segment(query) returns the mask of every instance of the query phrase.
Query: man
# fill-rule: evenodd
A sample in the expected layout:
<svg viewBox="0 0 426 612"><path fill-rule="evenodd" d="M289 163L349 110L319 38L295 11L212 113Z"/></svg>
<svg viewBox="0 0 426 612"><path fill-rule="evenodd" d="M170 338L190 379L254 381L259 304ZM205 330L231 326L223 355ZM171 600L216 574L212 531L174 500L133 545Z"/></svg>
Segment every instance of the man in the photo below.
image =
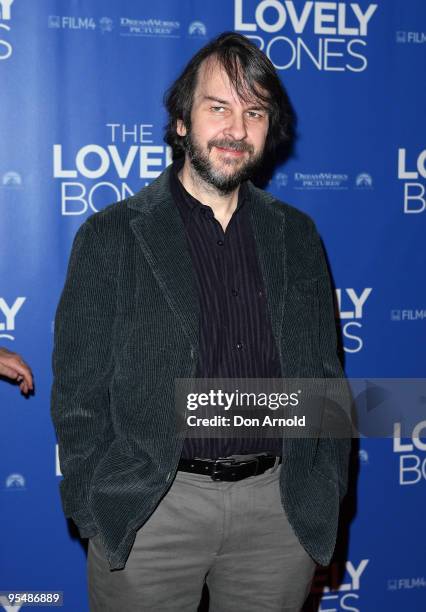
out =
<svg viewBox="0 0 426 612"><path fill-rule="evenodd" d="M20 355L3 347L0 347L0 376L16 381L19 385L22 394L27 395L33 390L33 380L32 373L28 365L25 363Z"/></svg>
<svg viewBox="0 0 426 612"><path fill-rule="evenodd" d="M272 378L276 377L337 378L344 376L336 354L336 335L332 295L324 256L316 229L309 217L253 186L248 179L290 134L290 103L271 63L254 45L238 34L224 33L196 54L167 94L166 105L169 112L166 140L173 148L175 161L152 184L126 200L90 217L80 228L74 242L66 283L56 315L52 414L58 437L62 473L61 492L65 513L77 524L82 537L90 538L88 554L89 599L92 611L126 608L148 611L196 611L204 582L208 584L212 612L299 610L308 594L316 563L329 564L335 544L339 507L346 490L349 443L342 440L297 440L263 439L197 439L178 435L174 402L174 381L178 378Z"/></svg>

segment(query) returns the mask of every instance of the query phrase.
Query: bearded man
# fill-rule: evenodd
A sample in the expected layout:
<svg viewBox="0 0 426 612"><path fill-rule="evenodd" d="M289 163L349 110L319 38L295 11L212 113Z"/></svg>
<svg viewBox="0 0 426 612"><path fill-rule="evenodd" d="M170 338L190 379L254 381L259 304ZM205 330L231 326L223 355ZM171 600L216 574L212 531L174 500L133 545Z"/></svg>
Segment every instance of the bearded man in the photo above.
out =
<svg viewBox="0 0 426 612"><path fill-rule="evenodd" d="M335 545L340 502L347 491L348 440L285 440L275 437L196 438L177 435L173 381L180 378L343 378L337 351L332 291L320 239L310 217L253 185L251 178L291 135L291 106L271 61L241 34L224 33L200 50L165 95L169 118L165 139L173 150L174 161L150 186L88 218L76 235L55 324L54 373L52 415L58 438L62 474L61 491L65 514L77 524L82 538L89 538L88 581L91 610L196 611L204 583L209 588L211 612L299 611L307 595L317 563L329 564Z"/></svg>

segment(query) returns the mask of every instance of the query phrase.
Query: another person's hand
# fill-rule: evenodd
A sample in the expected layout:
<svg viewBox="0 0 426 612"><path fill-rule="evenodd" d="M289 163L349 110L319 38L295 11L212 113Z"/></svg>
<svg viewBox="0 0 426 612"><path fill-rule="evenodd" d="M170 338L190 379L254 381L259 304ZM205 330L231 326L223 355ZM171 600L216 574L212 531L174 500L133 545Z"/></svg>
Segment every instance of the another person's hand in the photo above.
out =
<svg viewBox="0 0 426 612"><path fill-rule="evenodd" d="M32 373L29 367L18 354L8 350L8 349L0 347L0 375L16 381L19 383L19 387L22 393L27 395L33 388L33 380Z"/></svg>

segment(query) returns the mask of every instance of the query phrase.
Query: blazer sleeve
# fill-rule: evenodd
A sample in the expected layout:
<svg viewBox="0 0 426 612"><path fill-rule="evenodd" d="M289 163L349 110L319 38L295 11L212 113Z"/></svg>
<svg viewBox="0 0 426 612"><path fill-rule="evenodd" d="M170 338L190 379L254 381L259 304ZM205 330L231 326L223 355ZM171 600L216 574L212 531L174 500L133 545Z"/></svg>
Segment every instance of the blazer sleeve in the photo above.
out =
<svg viewBox="0 0 426 612"><path fill-rule="evenodd" d="M51 395L51 415L58 441L60 466L63 478L60 484L61 499L65 515L73 519L79 530L81 537L92 537L98 531L89 507L89 494L92 477L97 464L113 437L113 431L109 410L109 386L113 368L112 334L115 314L115 282L108 269L104 250L99 237L89 219L78 230L73 243L65 284L56 313L55 322L53 360L53 385Z"/></svg>
<svg viewBox="0 0 426 612"><path fill-rule="evenodd" d="M324 251L315 223L311 222L310 244L313 251L313 256L319 272L318 281L319 315L319 341L324 377L327 381L326 398L326 415L322 437L319 441L328 454L329 460L333 464L336 471L336 478L339 488L339 497L341 502L347 491L348 483L349 460L352 440L352 434L350 408L351 404L351 393L338 354L337 334L333 295L328 268Z"/></svg>

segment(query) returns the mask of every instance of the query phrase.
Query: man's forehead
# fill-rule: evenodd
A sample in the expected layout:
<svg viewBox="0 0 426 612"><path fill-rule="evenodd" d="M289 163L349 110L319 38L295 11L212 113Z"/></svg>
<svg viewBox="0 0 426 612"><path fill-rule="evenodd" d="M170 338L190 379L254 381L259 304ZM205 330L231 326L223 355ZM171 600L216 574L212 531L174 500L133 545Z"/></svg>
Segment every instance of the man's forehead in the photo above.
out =
<svg viewBox="0 0 426 612"><path fill-rule="evenodd" d="M216 57L212 56L204 60L201 64L198 71L198 81L199 85L208 83L212 79L218 80L222 80L226 83L230 82L229 81L228 75L227 75L223 65Z"/></svg>
<svg viewBox="0 0 426 612"><path fill-rule="evenodd" d="M237 83L232 83L222 64L216 58L212 57L206 59L200 66L197 77L197 84L194 94L198 99L213 98L221 99L231 97L247 104L251 104L260 106L266 104L255 93L244 78L243 74L239 70ZM265 98L267 96L265 91Z"/></svg>

